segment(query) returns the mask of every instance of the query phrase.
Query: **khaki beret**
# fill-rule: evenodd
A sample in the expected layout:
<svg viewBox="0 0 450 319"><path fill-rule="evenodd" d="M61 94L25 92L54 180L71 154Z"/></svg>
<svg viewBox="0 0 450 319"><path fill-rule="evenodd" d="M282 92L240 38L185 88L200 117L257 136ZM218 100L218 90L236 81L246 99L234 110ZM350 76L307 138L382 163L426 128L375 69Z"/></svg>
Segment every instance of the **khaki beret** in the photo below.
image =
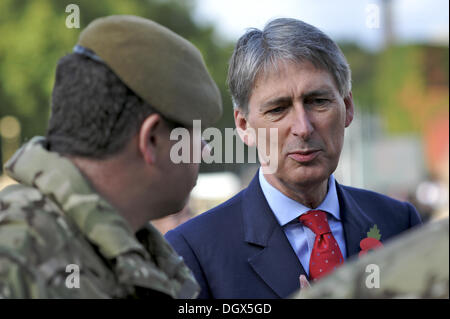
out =
<svg viewBox="0 0 450 319"><path fill-rule="evenodd" d="M80 34L78 45L91 50L104 61L127 86L159 112L168 118L190 127L194 119L201 119L203 127L211 125L222 116L222 105L220 92L208 72L201 54L197 48L188 41L170 30L153 21L136 16L124 15L117 15L97 19L90 23Z"/></svg>

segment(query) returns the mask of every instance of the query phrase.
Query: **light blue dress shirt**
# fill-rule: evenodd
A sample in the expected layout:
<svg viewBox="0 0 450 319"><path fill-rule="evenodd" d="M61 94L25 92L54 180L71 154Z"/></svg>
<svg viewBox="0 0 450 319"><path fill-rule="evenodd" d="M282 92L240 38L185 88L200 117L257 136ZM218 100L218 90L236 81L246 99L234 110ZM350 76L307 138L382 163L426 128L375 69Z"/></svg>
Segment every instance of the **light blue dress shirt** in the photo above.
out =
<svg viewBox="0 0 450 319"><path fill-rule="evenodd" d="M309 263L315 239L315 235L310 229L299 222L298 217L307 212L311 209L288 197L270 184L265 178L260 168L259 171L259 181L264 195L278 222L282 227L293 249L300 261L304 269L309 277ZM340 208L336 189L334 176L332 174L328 181L328 191L326 196L322 203L315 209L327 212L327 217L331 231L339 246L345 261L346 257L346 247L344 234L340 216Z"/></svg>

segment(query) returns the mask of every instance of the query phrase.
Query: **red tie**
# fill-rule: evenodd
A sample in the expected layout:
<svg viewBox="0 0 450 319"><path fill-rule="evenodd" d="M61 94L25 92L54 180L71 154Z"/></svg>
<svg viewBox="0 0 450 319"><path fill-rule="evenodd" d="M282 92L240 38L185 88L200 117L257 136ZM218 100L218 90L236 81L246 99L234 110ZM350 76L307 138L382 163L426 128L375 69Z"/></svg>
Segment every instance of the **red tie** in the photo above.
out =
<svg viewBox="0 0 450 319"><path fill-rule="evenodd" d="M299 219L304 225L313 231L316 235L314 245L310 259L309 271L311 280L315 281L332 271L338 266L343 263L343 257L339 247L330 229L325 212L318 210L311 210L305 214L301 215Z"/></svg>

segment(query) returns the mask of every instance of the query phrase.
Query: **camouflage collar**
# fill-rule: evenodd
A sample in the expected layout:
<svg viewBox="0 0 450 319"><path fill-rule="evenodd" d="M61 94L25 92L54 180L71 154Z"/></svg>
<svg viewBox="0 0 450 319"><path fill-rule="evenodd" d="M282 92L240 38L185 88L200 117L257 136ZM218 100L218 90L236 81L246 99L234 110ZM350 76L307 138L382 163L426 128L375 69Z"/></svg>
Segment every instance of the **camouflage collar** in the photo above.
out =
<svg viewBox="0 0 450 319"><path fill-rule="evenodd" d="M127 252L134 251L148 258L148 254L143 247L137 240L128 224L108 202L94 191L86 180L72 162L56 153L47 151L44 147L45 139L41 137L35 137L19 149L5 165L8 175L23 184L37 188L45 195L54 200L62 209L66 215L72 219L86 237L99 248L101 254L110 259Z"/></svg>

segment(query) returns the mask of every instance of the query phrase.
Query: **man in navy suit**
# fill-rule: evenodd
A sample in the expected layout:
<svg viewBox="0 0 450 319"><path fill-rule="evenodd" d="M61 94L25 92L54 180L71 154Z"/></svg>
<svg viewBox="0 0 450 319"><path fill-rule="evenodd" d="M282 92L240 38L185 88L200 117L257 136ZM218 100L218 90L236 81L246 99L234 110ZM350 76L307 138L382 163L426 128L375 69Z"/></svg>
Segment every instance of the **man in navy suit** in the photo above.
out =
<svg viewBox="0 0 450 319"><path fill-rule="evenodd" d="M349 258L377 245L421 222L419 215L412 205L369 191L343 186L336 182L333 173L337 167L344 140L344 130L352 122L354 110L351 88L350 69L342 52L331 39L315 27L295 19L278 19L271 22L262 30L252 29L240 38L230 61L228 82L233 99L235 124L242 139L248 146L261 146L260 142L277 147L265 157L260 154L261 168L248 187L226 202L170 231L166 237L193 272L202 289L199 298L286 298L300 287L299 278L302 274L310 280L319 280ZM275 142L270 134L262 138L261 131L276 128L277 134ZM276 171L268 169L273 162L277 163ZM361 243L369 235L376 238L365 241L366 247Z"/></svg>

